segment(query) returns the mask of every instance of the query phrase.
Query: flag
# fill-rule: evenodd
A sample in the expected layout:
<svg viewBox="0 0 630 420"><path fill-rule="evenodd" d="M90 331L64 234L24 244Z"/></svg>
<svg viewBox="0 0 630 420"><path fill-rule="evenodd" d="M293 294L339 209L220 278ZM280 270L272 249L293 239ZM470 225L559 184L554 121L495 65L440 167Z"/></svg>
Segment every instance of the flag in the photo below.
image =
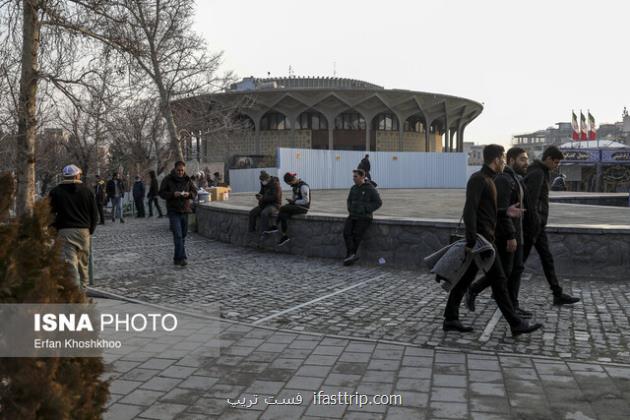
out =
<svg viewBox="0 0 630 420"><path fill-rule="evenodd" d="M584 115L580 109L580 140L587 140L587 132L586 119Z"/></svg>
<svg viewBox="0 0 630 420"><path fill-rule="evenodd" d="M573 110L572 111L572 121L571 125L572 129L572 140L579 140L579 130L577 116Z"/></svg>
<svg viewBox="0 0 630 420"><path fill-rule="evenodd" d="M590 109L588 112L588 122L589 126L588 137L589 140L595 140L596 138L595 122L594 118L590 112Z"/></svg>

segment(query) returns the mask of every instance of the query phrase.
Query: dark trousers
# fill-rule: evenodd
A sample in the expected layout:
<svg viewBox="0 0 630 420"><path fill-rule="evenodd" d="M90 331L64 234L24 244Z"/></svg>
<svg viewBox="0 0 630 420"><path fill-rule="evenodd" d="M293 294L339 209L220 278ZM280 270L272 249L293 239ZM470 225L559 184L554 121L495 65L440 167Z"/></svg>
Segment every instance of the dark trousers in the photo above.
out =
<svg viewBox="0 0 630 420"><path fill-rule="evenodd" d="M517 242L517 248L515 252L507 252L507 240L499 238L496 241L496 248L498 252L498 256L504 273L507 278L507 289L514 308L519 308L518 296L520 285L520 280L523 269L523 244ZM471 284L470 288L474 292L478 294L491 285L490 278L486 275Z"/></svg>
<svg viewBox="0 0 630 420"><path fill-rule="evenodd" d="M136 208L136 216L139 217L145 217L144 201L142 197L138 198L134 198L134 200Z"/></svg>
<svg viewBox="0 0 630 420"><path fill-rule="evenodd" d="M263 231L268 229L270 225L269 221L275 218L278 213L278 209L272 205L268 205L262 209L260 206L255 207L250 211L249 216L249 232L256 232L256 220L259 216L261 220L261 228Z"/></svg>
<svg viewBox="0 0 630 420"><path fill-rule="evenodd" d="M555 267L553 257L550 251L549 246L548 238L543 227L537 237L533 238L526 236L523 251L523 263L525 263L533 247L535 248L540 258L545 276L554 295L558 295L562 294L562 288L559 284L555 271Z"/></svg>
<svg viewBox="0 0 630 420"><path fill-rule="evenodd" d="M309 211L307 208L302 207L292 204L288 204L281 207L278 214L278 220L280 224L282 234L285 235L287 234L288 226L288 221L292 215L305 214Z"/></svg>
<svg viewBox="0 0 630 420"><path fill-rule="evenodd" d="M358 253L357 252L361 241L365 233L372 221L372 219L362 218L354 218L348 217L345 222L343 234L347 252L347 256Z"/></svg>
<svg viewBox="0 0 630 420"><path fill-rule="evenodd" d="M168 214L171 233L172 231L174 242L174 260L177 261L187 259L185 248L185 239L187 235L188 225L188 213L177 213L173 212Z"/></svg>
<svg viewBox="0 0 630 420"><path fill-rule="evenodd" d="M499 308L507 322L513 328L521 324L521 320L516 314L508 293L507 284L507 279L503 271L502 265L499 258L495 258L494 262L487 274L493 293L494 298ZM445 320L450 321L459 319L459 307L466 291L475 278L478 268L473 260L470 267L460 280L450 292L444 313ZM495 252L498 252L495 245Z"/></svg>
<svg viewBox="0 0 630 420"><path fill-rule="evenodd" d="M158 199L155 195L154 197L149 197L148 202L149 217L153 217L153 206L154 204L156 208L159 216L161 217L163 215L161 209L159 205Z"/></svg>
<svg viewBox="0 0 630 420"><path fill-rule="evenodd" d="M99 216L99 223L104 224L105 222L104 211L104 207L102 203L98 202L97 203L97 208Z"/></svg>

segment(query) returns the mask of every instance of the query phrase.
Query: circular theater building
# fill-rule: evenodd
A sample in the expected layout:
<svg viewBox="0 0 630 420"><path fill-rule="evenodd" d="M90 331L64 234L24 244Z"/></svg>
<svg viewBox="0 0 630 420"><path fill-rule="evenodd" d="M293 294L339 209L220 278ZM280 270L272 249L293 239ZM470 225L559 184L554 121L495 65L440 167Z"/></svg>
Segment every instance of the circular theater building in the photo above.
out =
<svg viewBox="0 0 630 420"><path fill-rule="evenodd" d="M465 127L482 112L483 107L480 103L464 98L440 94L396 89L387 89L367 82L351 79L323 77L254 78L249 77L231 85L230 89L222 93L190 97L172 102L176 123L181 135L186 136L185 149L188 158L208 163L223 163L230 167L273 166L277 147L346 150L437 152L462 152Z"/></svg>

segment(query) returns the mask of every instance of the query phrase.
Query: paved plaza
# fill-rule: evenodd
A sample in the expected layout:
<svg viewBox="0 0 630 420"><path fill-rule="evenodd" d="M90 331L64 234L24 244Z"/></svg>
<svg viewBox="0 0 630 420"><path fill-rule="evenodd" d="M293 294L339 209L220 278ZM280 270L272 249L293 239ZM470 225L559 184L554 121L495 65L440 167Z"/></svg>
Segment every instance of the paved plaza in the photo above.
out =
<svg viewBox="0 0 630 420"><path fill-rule="evenodd" d="M127 298L176 310L199 326L216 325L217 333L190 329L189 336L152 343L127 354L107 353L112 396L106 418L198 419L213 418L278 418L437 419L441 418L502 419L626 419L630 410L630 286L625 282L599 281L588 278L561 278L564 289L583 300L573 307L553 307L551 294L543 278L527 274L522 287L522 306L534 311L544 330L514 339L488 293L479 297L475 314L461 308L461 320L475 326L473 334L443 333L441 323L446 294L427 272L394 270L385 265L342 267L339 261L308 258L233 246L192 234L188 239L189 264L186 268L172 266L172 241L166 219L128 219L126 224L110 224L97 229L94 242L94 289L108 295L110 299L98 298L99 305L124 305ZM402 404L353 404L323 405L313 402L313 391L369 395L401 395ZM292 399L299 394L303 399L300 405L274 405L262 403L263 396ZM198 343L215 341L218 352L192 352ZM248 408L231 407L227 400L254 400L254 394L260 399Z"/></svg>

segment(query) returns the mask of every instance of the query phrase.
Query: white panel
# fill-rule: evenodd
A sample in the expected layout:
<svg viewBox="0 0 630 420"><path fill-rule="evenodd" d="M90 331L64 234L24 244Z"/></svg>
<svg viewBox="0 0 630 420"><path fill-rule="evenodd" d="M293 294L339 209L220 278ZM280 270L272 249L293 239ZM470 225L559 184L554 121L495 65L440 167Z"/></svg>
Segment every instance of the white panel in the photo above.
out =
<svg viewBox="0 0 630 420"><path fill-rule="evenodd" d="M277 176L278 170L277 168L253 168L249 169L231 169L229 172L230 178L230 186L233 192L258 192L260 189L260 183L259 178L260 172L264 170L273 176Z"/></svg>

